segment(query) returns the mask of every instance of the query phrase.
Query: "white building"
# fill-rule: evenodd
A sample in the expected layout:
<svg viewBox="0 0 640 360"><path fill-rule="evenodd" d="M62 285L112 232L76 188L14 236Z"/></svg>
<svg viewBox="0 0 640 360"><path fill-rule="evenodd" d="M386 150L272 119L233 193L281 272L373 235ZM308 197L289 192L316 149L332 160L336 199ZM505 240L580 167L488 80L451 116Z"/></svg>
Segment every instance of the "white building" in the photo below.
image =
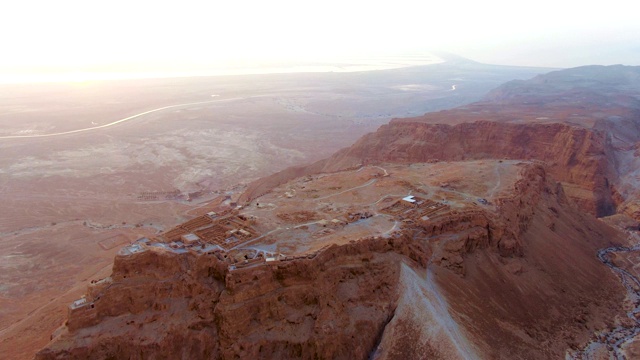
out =
<svg viewBox="0 0 640 360"><path fill-rule="evenodd" d="M416 202L415 198L413 197L415 196L410 195L405 197L401 200L408 202L412 204L415 204Z"/></svg>

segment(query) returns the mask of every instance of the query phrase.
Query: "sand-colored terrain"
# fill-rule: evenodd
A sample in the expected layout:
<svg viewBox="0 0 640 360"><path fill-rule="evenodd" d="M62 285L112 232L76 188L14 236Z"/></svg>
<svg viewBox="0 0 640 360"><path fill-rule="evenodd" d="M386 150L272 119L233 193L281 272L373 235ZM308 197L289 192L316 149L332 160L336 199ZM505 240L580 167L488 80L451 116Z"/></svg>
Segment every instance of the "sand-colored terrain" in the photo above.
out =
<svg viewBox="0 0 640 360"><path fill-rule="evenodd" d="M418 115L428 111L460 105L477 99L494 86L513 77L528 78L541 70L505 68L475 64L446 64L371 72L336 74L283 74L197 78L0 86L0 346L0 352L16 359L27 359L48 342L51 332L63 321L68 302L81 294L87 281L109 274L114 255L123 244L144 236L153 236L183 221L207 212L219 204L235 200L247 182L290 166L307 163L328 156L393 117ZM160 109L108 127L102 126L156 109ZM77 133L53 135L83 129Z"/></svg>
<svg viewBox="0 0 640 360"><path fill-rule="evenodd" d="M539 163L514 160L469 161L403 164L383 163L338 172L303 176L289 181L248 203L219 205L215 212L196 217L156 236L140 239L117 253L112 275L89 285L85 296L69 308L68 322L56 334L56 339L38 354L38 359L105 357L130 357L142 352L147 356L271 358L293 358L302 356L335 358L418 359L426 355L448 359L557 357L588 340L593 331L620 324L623 293L613 274L594 257L595 249L624 239L618 232L577 211Z"/></svg>
<svg viewBox="0 0 640 360"><path fill-rule="evenodd" d="M397 216L426 218L444 215L452 210L478 206L492 208L491 202L518 176L515 162L500 162L485 162L416 164L406 167L393 164L369 167L333 174L311 175L282 185L243 208L240 214L255 218L256 228L268 235L234 247L238 249L252 249L274 253L282 256L305 254L333 244L345 244L352 240L372 236L389 235L401 228L401 220ZM413 211L410 203L401 199L411 195L420 200L419 210ZM471 177L475 182L468 182Z"/></svg>
<svg viewBox="0 0 640 360"><path fill-rule="evenodd" d="M638 137L636 129L638 69L617 66L580 68L552 73L524 82L513 82L497 89L483 102L449 112L435 112L435 120L467 113L473 116L453 124L431 122L431 116L394 121L326 159L304 166L296 166L257 180L246 186L210 195L214 201L188 212L189 220L123 247L116 255L111 275L90 283L84 296L69 305L67 322L54 333L54 340L36 355L38 359L156 357L421 359L425 358L498 359L623 357L636 352L634 339L638 334L638 278L635 263L638 224L628 206L637 196L626 189L633 177ZM564 117L560 121L508 119L517 108L529 114L537 105L541 115L567 115L567 107L576 107L578 124ZM143 192L141 201L152 202L163 196L189 207L180 192ZM311 108L284 101L290 110L312 112ZM102 249L120 241L117 236L97 242ZM399 91L434 88L410 85L392 87ZM478 113L496 119L476 119ZM446 91L458 92L457 83Z"/></svg>

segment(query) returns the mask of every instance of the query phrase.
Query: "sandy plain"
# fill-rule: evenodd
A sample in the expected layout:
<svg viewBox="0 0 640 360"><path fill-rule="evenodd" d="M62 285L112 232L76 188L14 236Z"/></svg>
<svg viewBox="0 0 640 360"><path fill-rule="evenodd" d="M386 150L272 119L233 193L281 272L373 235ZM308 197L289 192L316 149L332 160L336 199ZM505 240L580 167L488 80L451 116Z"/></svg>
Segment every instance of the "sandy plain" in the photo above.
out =
<svg viewBox="0 0 640 360"><path fill-rule="evenodd" d="M27 359L48 342L50 334L64 321L67 305L85 291L86 282L109 275L114 255L122 246L143 236L151 236L189 219L212 204L238 196L249 181L289 167L324 158L394 117L414 116L475 101L490 89L507 80L530 77L546 70L492 66L454 62L392 70L350 73L282 74L77 83L1 85L0 93L0 353L16 359ZM167 108L109 127L72 134L44 137L32 137L95 127L161 107L202 102L206 103Z"/></svg>

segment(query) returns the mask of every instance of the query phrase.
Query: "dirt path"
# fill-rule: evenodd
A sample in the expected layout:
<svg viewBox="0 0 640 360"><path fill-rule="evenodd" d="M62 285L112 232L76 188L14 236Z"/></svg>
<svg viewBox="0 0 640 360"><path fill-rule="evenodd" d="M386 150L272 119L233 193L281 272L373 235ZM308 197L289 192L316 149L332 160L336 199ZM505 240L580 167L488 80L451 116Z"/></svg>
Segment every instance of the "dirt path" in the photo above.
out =
<svg viewBox="0 0 640 360"><path fill-rule="evenodd" d="M494 195L496 191L500 188L501 184L501 174L500 170L501 170L503 164L499 163L497 163L495 167L495 174L497 178L497 183L487 195L487 198L493 198Z"/></svg>
<svg viewBox="0 0 640 360"><path fill-rule="evenodd" d="M362 185L351 188L340 192L321 197L314 199L317 201L322 200L348 192L358 189L366 187L371 185L377 181L377 179L374 179L370 180L366 183Z"/></svg>

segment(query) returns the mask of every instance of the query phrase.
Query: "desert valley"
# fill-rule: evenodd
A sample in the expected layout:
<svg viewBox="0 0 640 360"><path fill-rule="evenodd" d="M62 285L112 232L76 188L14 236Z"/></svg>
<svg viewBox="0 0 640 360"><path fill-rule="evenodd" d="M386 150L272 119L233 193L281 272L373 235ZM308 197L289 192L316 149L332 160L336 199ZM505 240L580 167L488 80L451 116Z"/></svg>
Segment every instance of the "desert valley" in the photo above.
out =
<svg viewBox="0 0 640 360"><path fill-rule="evenodd" d="M115 254L124 246L142 237L152 237L185 221L236 201L251 181L295 165L302 165L327 157L394 117L415 115L476 101L492 88L512 78L527 78L539 73L541 69L494 66L450 59L447 63L370 72L251 75L222 77L111 81L87 83L3 85L0 145L1 218L0 351L15 359L30 358L49 342L51 334L66 320L67 305L81 296L90 281L110 275ZM160 109L112 126L75 133L54 135L71 131L94 128L156 109Z"/></svg>
<svg viewBox="0 0 640 360"><path fill-rule="evenodd" d="M7 89L1 94L13 104L1 110L7 124L0 135L1 228L1 352L17 359L152 358L527 359L630 359L640 356L640 217L638 185L640 130L640 66L588 66L562 70L491 66L453 57L442 63L398 69L336 74L280 74L67 85L64 97L58 84L41 103L28 103L35 88Z"/></svg>

